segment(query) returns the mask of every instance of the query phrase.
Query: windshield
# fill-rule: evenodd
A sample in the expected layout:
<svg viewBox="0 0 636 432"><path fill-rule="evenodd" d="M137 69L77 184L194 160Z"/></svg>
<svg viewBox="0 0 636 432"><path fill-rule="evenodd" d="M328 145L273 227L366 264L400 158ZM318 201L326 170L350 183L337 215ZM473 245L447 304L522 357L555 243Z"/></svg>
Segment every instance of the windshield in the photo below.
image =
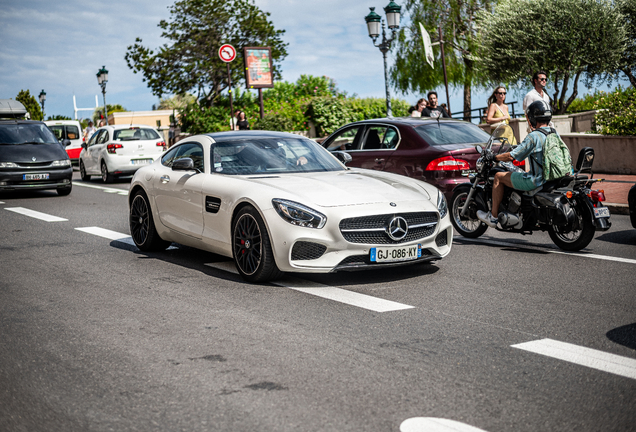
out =
<svg viewBox="0 0 636 432"><path fill-rule="evenodd" d="M160 138L158 134L155 130L151 129L141 128L136 128L131 128L114 130L114 140L117 141L145 140L155 140Z"/></svg>
<svg viewBox="0 0 636 432"><path fill-rule="evenodd" d="M475 125L470 123L450 122L441 122L437 123L429 123L415 128L419 135L430 144L434 146L452 144L471 144L484 143L489 140L490 135Z"/></svg>
<svg viewBox="0 0 636 432"><path fill-rule="evenodd" d="M61 141L61 140L66 139L75 140L80 138L80 134L78 126L73 125L50 125L49 128L55 135L57 139Z"/></svg>
<svg viewBox="0 0 636 432"><path fill-rule="evenodd" d="M12 124L0 124L0 144L23 144L27 143L32 144L58 144L58 140L48 127L44 124L34 123L14 123Z"/></svg>
<svg viewBox="0 0 636 432"><path fill-rule="evenodd" d="M218 143L213 146L213 172L232 175L241 175L261 173L290 173L328 171L338 171L346 169L328 152L316 143L306 139L285 138L281 139L271 138L273 139L264 139L244 140Z"/></svg>

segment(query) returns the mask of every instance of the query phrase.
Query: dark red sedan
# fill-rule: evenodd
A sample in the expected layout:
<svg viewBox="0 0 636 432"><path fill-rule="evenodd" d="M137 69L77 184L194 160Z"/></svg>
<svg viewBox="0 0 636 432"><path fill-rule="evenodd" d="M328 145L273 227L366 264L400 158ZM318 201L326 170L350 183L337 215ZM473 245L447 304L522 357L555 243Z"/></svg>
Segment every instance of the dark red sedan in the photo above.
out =
<svg viewBox="0 0 636 432"><path fill-rule="evenodd" d="M475 148L476 144L484 145L491 136L474 124L460 120L405 117L403 118L391 118L373 119L347 124L322 141L322 145L330 151L344 151L350 154L352 161L348 163L349 166L393 172L422 180L434 185L450 200L455 186L468 181L467 175L475 170L475 164L479 156Z"/></svg>

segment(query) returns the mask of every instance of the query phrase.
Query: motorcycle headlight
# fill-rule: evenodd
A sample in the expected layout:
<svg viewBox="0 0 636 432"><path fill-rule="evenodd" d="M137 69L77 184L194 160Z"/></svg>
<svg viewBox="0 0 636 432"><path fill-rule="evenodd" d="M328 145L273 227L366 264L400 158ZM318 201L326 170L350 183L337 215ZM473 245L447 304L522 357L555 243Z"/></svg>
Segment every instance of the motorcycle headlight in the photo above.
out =
<svg viewBox="0 0 636 432"><path fill-rule="evenodd" d="M324 226L327 220L326 216L310 208L298 203L292 201L281 199L273 199L272 203L276 211L284 220L293 225L304 227L320 229Z"/></svg>
<svg viewBox="0 0 636 432"><path fill-rule="evenodd" d="M438 193L437 207L440 214L440 219L444 218L448 212L448 208L446 199L444 195L440 190Z"/></svg>
<svg viewBox="0 0 636 432"><path fill-rule="evenodd" d="M52 162L51 166L71 166L71 161L67 159L65 160L57 160Z"/></svg>
<svg viewBox="0 0 636 432"><path fill-rule="evenodd" d="M483 159L481 158L479 158L476 163L476 168L477 172L481 172L483 167Z"/></svg>

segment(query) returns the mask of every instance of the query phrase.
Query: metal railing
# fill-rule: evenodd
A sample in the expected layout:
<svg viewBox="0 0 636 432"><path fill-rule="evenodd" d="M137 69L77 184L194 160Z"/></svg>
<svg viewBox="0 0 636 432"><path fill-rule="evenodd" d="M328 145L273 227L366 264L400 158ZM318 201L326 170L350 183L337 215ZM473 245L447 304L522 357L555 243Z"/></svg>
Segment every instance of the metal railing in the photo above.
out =
<svg viewBox="0 0 636 432"><path fill-rule="evenodd" d="M470 112L471 114L476 111L478 111L478 115L475 116L471 115L470 120L478 119L480 123L482 119L487 111L488 107L481 107L479 108L471 109ZM515 105L519 101L514 101L505 103L510 107L511 118L515 118L524 116L523 110L518 114L515 113ZM464 111L460 111L451 114L451 117L456 118L463 118L464 114Z"/></svg>

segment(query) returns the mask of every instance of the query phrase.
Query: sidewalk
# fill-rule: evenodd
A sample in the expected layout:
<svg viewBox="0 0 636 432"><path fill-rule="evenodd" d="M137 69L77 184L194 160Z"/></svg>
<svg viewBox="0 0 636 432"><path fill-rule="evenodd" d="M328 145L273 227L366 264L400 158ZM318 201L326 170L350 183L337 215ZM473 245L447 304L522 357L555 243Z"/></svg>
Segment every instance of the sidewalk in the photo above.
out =
<svg viewBox="0 0 636 432"><path fill-rule="evenodd" d="M601 174L594 173L594 179L604 179L604 181L595 183L592 185L592 189L597 190L604 190L606 199L605 205L609 208L612 214L629 214L628 203L627 199L629 190L636 182L636 175Z"/></svg>

